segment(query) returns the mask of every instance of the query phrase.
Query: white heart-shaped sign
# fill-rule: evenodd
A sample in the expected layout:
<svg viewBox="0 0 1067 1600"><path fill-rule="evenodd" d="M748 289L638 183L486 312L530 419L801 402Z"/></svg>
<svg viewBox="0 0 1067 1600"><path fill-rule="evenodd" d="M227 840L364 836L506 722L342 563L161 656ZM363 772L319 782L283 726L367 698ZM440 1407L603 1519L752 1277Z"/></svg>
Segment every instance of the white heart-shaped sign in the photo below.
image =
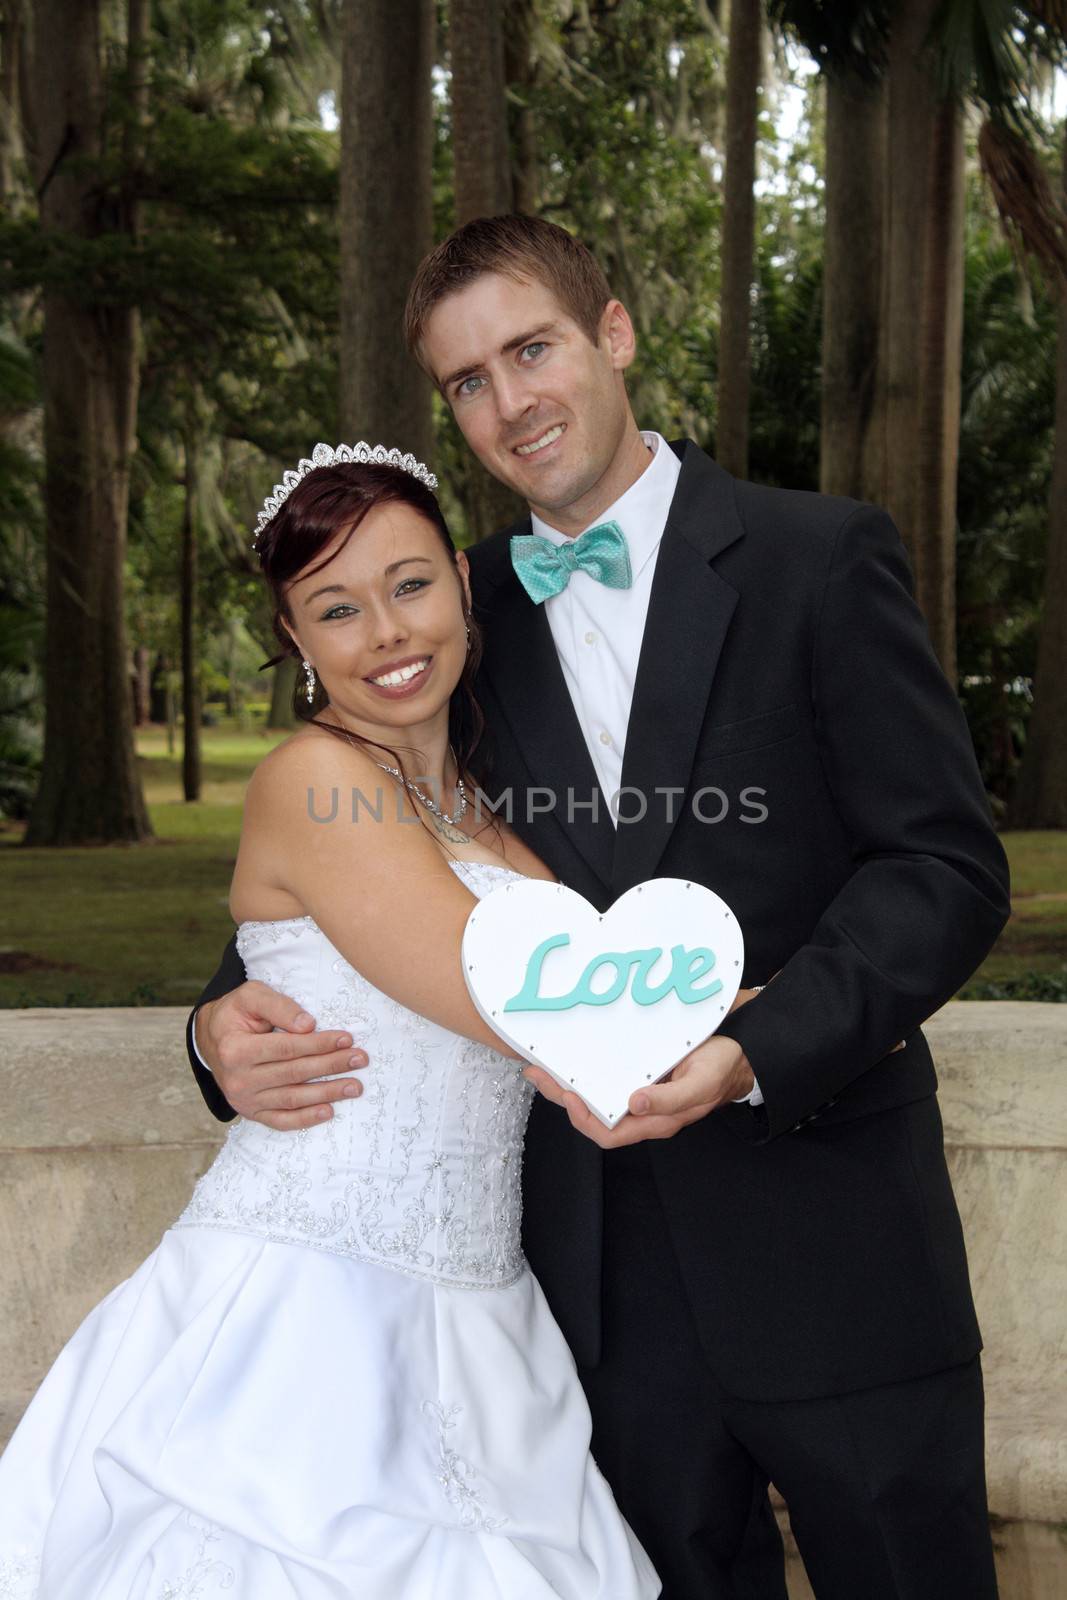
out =
<svg viewBox="0 0 1067 1600"><path fill-rule="evenodd" d="M602 916L584 898L563 885L530 879L503 884L478 902L468 918L462 943L463 972L480 1015L521 1055L550 1073L564 1088L575 1090L609 1128L622 1120L633 1092L661 1078L720 1025L738 991L743 967L743 937L736 918L721 897L700 884L662 877L631 888Z"/></svg>

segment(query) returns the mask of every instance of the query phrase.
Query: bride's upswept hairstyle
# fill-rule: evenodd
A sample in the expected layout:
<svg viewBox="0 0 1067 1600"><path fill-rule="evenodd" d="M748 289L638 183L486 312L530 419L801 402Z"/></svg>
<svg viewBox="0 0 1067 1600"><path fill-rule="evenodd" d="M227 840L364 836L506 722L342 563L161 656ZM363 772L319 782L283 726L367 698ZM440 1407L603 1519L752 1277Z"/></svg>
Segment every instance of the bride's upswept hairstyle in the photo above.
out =
<svg viewBox="0 0 1067 1600"><path fill-rule="evenodd" d="M344 534L343 549L372 509L391 503L405 503L432 525L452 561L462 601L463 589L455 562L456 549L435 495L425 484L401 468L373 463L340 462L315 468L296 485L259 536L256 548L273 601L273 629L283 650L264 665L273 667L289 657L300 661L299 649L284 624L293 622L288 596L294 579L319 571L338 551L326 553L339 535ZM483 650L479 627L464 605L464 617L470 632L470 645L460 680L452 694L449 711L449 738L464 780L474 785L478 780L472 764L486 725L472 687ZM386 752L394 766L403 766L394 749L337 727L318 718L328 702L320 681L309 706L303 682L298 678L293 704L295 717L363 747Z"/></svg>

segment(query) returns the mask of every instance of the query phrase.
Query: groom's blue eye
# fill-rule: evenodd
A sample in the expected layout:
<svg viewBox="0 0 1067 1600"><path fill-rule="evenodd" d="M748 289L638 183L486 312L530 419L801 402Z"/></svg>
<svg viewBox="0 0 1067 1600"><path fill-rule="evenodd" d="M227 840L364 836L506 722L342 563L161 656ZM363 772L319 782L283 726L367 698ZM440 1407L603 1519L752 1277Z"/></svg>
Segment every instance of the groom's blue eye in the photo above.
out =
<svg viewBox="0 0 1067 1600"><path fill-rule="evenodd" d="M523 351L523 355L527 355L530 351L540 352L547 348L546 342L536 342L524 347Z"/></svg>
<svg viewBox="0 0 1067 1600"><path fill-rule="evenodd" d="M457 386L456 391L457 396L465 396L474 393L468 386L476 383L481 384L484 380L480 377L471 377L464 380Z"/></svg>

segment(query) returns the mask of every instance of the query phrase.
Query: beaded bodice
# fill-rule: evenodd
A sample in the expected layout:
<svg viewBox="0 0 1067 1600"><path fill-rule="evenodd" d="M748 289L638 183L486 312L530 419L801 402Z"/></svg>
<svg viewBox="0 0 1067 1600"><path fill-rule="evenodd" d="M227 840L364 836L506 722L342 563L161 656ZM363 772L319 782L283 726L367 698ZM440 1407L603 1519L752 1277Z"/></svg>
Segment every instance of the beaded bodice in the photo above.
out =
<svg viewBox="0 0 1067 1600"><path fill-rule="evenodd" d="M520 1242L521 1145L534 1088L521 1076L521 1064L438 1026L390 999L355 972L309 916L281 921L242 923L236 939L248 975L298 1001L323 1028L348 1030L371 1059L361 1072L362 1096L336 1103L332 1120L294 1134L238 1118L217 1158L199 1182L177 1226L211 1226L362 1258L384 1266L460 1286L478 1287L513 1282L525 1268ZM507 867L468 861L450 863L478 897L514 874Z"/></svg>

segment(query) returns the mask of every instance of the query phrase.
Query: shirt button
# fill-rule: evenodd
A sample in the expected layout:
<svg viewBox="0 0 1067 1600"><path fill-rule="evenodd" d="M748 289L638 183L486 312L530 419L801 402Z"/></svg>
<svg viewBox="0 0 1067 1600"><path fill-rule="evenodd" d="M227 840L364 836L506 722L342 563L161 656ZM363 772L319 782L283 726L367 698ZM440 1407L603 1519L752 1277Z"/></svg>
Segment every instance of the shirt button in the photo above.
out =
<svg viewBox="0 0 1067 1600"><path fill-rule="evenodd" d="M599 739L602 744L606 746L612 743L611 737L609 733L603 730L599 735Z"/></svg>
<svg viewBox="0 0 1067 1600"><path fill-rule="evenodd" d="M590 645L594 645L597 641L598 637L594 631L587 631L584 636L585 642Z"/></svg>

